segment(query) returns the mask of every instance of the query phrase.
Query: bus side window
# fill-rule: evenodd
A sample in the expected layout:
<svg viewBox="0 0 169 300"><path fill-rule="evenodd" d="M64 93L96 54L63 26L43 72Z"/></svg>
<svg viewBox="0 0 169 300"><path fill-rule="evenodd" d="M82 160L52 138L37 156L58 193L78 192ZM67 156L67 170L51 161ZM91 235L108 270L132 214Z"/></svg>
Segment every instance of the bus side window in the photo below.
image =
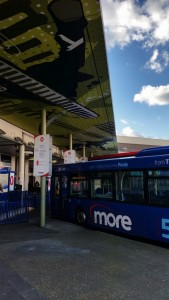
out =
<svg viewBox="0 0 169 300"><path fill-rule="evenodd" d="M143 171L139 171L135 170L137 171L122 171L116 172L116 200L119 201L123 201L135 203L144 203L144 196L143 175Z"/></svg>
<svg viewBox="0 0 169 300"><path fill-rule="evenodd" d="M72 173L70 179L70 196L87 197L88 197L89 188L88 185L88 179L87 174L83 173Z"/></svg>
<svg viewBox="0 0 169 300"><path fill-rule="evenodd" d="M112 178L98 178L96 179L92 179L91 182L91 197L94 198L94 197L99 198L112 198Z"/></svg>
<svg viewBox="0 0 169 300"><path fill-rule="evenodd" d="M151 204L165 206L169 206L169 171L167 170L149 170L148 173L148 185L149 199L149 203Z"/></svg>

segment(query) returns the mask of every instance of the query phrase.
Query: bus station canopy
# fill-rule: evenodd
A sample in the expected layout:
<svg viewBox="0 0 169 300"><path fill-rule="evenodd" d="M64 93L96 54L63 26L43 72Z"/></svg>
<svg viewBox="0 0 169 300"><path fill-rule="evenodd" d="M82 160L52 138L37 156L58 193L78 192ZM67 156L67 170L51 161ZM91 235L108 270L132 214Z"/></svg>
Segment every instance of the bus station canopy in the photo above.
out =
<svg viewBox="0 0 169 300"><path fill-rule="evenodd" d="M53 144L64 150L69 149L69 133L73 135L73 149L80 152L84 144L87 152L93 150L96 155L100 155L117 152L117 147L113 109L107 63L101 11L99 0L55 0L51 1L43 0L0 0L0 40L1 44L0 51L0 118L24 130L36 135L41 133L41 111L46 108L47 133L53 136Z"/></svg>

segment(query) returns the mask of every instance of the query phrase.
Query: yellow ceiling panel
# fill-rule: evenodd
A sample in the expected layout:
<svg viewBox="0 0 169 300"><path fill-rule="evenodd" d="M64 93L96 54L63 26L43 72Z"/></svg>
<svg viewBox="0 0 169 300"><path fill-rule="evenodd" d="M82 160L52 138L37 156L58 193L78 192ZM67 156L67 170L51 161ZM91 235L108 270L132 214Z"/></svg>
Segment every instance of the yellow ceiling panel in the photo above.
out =
<svg viewBox="0 0 169 300"><path fill-rule="evenodd" d="M73 145L77 151L81 149L80 144L86 145L87 150L93 149L99 155L117 151L116 137L112 102L107 64L102 22L99 1L93 0L54 0L50 1L44 0L0 0L0 39L1 43L0 52L0 117L23 129L35 134L39 133L41 121L41 111L45 108L47 112L47 132L53 136L53 142L63 149L67 149L69 142L69 134L73 133Z"/></svg>

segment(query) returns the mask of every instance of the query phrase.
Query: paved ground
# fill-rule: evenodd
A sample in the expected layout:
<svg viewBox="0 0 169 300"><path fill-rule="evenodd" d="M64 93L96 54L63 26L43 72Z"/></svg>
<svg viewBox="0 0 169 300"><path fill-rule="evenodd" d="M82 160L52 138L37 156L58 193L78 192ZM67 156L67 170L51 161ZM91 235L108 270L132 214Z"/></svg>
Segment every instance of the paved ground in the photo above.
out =
<svg viewBox="0 0 169 300"><path fill-rule="evenodd" d="M128 300L158 300L169 299L169 249L108 234L83 228L63 221L47 219L47 224L45 228L39 227L37 218L31 218L29 224L4 225L0 225L0 299L15 300L45 300L49 299L60 300L113 300L111 299L119 300L123 299Z"/></svg>

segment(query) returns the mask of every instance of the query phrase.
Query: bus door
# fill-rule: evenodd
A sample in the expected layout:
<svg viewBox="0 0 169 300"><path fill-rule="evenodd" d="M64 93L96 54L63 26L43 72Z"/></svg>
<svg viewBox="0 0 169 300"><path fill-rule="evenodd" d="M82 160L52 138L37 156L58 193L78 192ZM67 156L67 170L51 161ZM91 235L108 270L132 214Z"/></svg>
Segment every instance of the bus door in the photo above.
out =
<svg viewBox="0 0 169 300"><path fill-rule="evenodd" d="M54 179L53 185L52 206L51 204L52 211L52 215L55 216L65 217L67 215L68 207L68 177L63 175L61 176L56 176L52 179Z"/></svg>

